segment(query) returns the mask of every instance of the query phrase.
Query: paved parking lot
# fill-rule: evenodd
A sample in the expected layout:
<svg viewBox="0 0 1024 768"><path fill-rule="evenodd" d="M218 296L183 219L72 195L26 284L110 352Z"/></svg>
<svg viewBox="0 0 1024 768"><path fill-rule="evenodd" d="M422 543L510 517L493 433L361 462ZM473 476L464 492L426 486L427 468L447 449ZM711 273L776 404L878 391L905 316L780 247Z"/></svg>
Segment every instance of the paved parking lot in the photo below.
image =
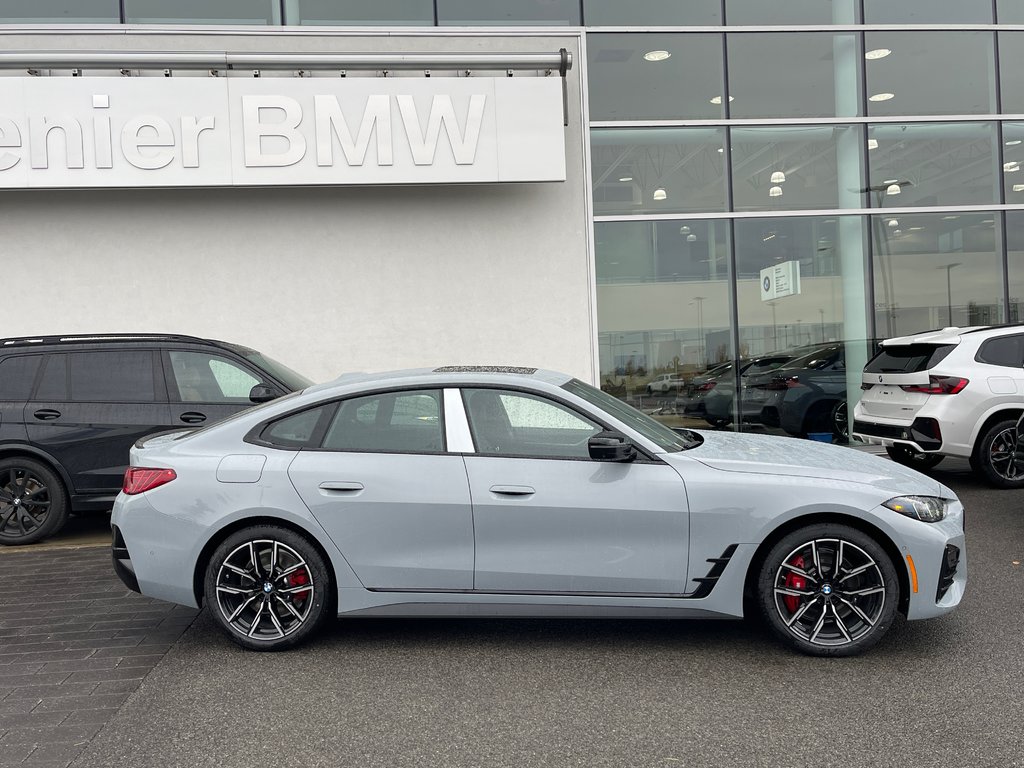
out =
<svg viewBox="0 0 1024 768"><path fill-rule="evenodd" d="M202 613L192 624L193 613L140 598L121 587L109 569L107 551L89 548L24 554L0 553L3 613L0 622L0 765L105 766L457 766L1024 766L1024 565L1024 493L991 491L970 478L965 466L953 461L934 473L957 490L967 506L971 583L960 610L935 621L898 624L882 644L864 657L846 660L809 659L783 650L756 626L728 621L344 620L308 647L282 654L245 653L222 637Z"/></svg>

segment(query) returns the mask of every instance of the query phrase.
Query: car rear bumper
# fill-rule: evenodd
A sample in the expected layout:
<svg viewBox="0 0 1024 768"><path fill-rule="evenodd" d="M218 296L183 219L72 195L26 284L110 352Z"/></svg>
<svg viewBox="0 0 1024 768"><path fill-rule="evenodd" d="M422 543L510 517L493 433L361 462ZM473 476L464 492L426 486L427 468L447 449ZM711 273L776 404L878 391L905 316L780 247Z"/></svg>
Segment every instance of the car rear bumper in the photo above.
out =
<svg viewBox="0 0 1024 768"><path fill-rule="evenodd" d="M887 446L903 445L908 446L919 452L940 452L943 447L940 425L937 420L925 417L918 417L909 422L893 420L881 421L870 421L860 417L855 417L853 431L855 437L866 443Z"/></svg>

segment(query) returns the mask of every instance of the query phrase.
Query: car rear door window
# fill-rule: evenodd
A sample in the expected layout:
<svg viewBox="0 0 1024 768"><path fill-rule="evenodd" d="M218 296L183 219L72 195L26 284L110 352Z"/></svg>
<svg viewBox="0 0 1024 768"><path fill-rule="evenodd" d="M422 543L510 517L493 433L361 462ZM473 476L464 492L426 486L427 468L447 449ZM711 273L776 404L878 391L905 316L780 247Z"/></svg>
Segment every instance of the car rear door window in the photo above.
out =
<svg viewBox="0 0 1024 768"><path fill-rule="evenodd" d="M27 400L30 396L41 358L39 355L17 355L0 360L0 400Z"/></svg>
<svg viewBox="0 0 1024 768"><path fill-rule="evenodd" d="M71 400L79 402L153 402L157 401L153 351L148 350L126 350L74 352L68 355Z"/></svg>
<svg viewBox="0 0 1024 768"><path fill-rule="evenodd" d="M464 390L464 395L471 432L477 452L517 455L546 458L572 458L589 459L589 438L604 429L564 405L527 393L489 389Z"/></svg>
<svg viewBox="0 0 1024 768"><path fill-rule="evenodd" d="M55 354L47 358L41 380L34 399L41 401L51 401L60 402L68 400L67 359L66 354Z"/></svg>
<svg viewBox="0 0 1024 768"><path fill-rule="evenodd" d="M326 434L322 447L327 450L369 452L430 453L443 452L445 448L441 393L435 389L383 393L340 401L336 415Z"/></svg>
<svg viewBox="0 0 1024 768"><path fill-rule="evenodd" d="M1020 368L1024 365L1024 336L1018 335L1013 335L990 339L982 344L976 356L978 362L1007 367Z"/></svg>
<svg viewBox="0 0 1024 768"><path fill-rule="evenodd" d="M864 369L865 373L916 373L930 369L947 356L957 346L950 344L910 344L885 346L868 362Z"/></svg>
<svg viewBox="0 0 1024 768"><path fill-rule="evenodd" d="M260 439L264 442L277 447L296 449L306 447L312 447L319 442L319 437L323 435L323 430L318 428L329 406L322 406L294 413L269 424L260 434Z"/></svg>

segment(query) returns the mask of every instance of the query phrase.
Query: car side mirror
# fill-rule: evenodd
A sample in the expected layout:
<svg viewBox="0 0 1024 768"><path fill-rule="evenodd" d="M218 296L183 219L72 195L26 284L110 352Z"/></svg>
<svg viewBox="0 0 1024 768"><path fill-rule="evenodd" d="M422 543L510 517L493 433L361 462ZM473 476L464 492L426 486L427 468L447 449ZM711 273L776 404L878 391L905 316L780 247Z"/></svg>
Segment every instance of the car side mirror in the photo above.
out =
<svg viewBox="0 0 1024 768"><path fill-rule="evenodd" d="M589 456L596 461L622 462L630 462L636 459L637 451L635 447L625 435L612 431L603 431L590 437L588 441Z"/></svg>
<svg viewBox="0 0 1024 768"><path fill-rule="evenodd" d="M253 386L249 394L250 401L257 404L267 402L283 395L278 388L270 385L261 383Z"/></svg>

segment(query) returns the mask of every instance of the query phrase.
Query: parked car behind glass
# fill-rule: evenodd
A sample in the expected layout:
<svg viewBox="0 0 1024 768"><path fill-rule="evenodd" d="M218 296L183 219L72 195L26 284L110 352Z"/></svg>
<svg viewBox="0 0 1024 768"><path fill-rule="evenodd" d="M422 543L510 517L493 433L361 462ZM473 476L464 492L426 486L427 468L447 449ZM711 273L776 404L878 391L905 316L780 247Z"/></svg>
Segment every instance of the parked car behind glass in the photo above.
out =
<svg viewBox="0 0 1024 768"><path fill-rule="evenodd" d="M308 385L312 382L256 351L232 344L184 336L157 335L107 336L0 339L0 545L27 544L52 535L62 528L70 512L109 510L122 483L130 446L142 436L175 427L204 425Z"/></svg>

